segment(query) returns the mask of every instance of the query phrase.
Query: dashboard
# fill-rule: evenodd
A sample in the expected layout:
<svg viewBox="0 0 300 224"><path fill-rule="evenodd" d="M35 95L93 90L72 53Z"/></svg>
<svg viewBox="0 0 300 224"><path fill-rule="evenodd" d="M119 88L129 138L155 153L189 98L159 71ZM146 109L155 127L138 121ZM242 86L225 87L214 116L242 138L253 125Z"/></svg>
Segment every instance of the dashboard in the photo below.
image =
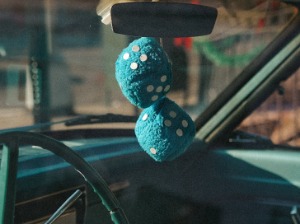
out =
<svg viewBox="0 0 300 224"><path fill-rule="evenodd" d="M205 149L202 142L195 142L183 156L173 162L158 163L153 161L142 152L136 140L130 131L125 131L123 137L102 137L87 139L70 139L62 141L81 155L98 170L120 202L131 223L257 223L292 223L291 211L297 209L300 204L300 172L299 152L275 146L267 148L236 148L227 146ZM78 189L83 193L59 218L58 223L86 223L110 223L110 216L92 190L80 175L63 160L48 152L33 146L24 146L20 150L31 152L34 156L29 154L20 156L18 177L17 200L15 215L16 223L41 223L48 219L65 200ZM66 137L66 133L53 131L53 135ZM40 154L32 153L37 150L41 150Z"/></svg>

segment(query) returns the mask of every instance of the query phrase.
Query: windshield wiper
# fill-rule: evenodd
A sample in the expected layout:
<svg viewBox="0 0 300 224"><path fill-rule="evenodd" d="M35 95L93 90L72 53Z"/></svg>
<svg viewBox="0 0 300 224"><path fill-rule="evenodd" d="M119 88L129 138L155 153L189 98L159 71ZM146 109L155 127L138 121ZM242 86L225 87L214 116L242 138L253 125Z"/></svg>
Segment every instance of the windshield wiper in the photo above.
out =
<svg viewBox="0 0 300 224"><path fill-rule="evenodd" d="M0 130L0 133L6 132L17 131L25 131L42 130L58 124L63 124L66 126L84 125L87 124L116 123L134 123L138 120L138 116L125 115L115 114L107 113L109 114L99 115L81 115L77 117L65 120L54 122L38 123L33 125L20 127L6 129Z"/></svg>
<svg viewBox="0 0 300 224"><path fill-rule="evenodd" d="M82 125L86 124L105 123L134 123L137 121L138 117L139 116L124 115L108 113L109 114L99 115L85 115L68 120L63 123L67 126Z"/></svg>

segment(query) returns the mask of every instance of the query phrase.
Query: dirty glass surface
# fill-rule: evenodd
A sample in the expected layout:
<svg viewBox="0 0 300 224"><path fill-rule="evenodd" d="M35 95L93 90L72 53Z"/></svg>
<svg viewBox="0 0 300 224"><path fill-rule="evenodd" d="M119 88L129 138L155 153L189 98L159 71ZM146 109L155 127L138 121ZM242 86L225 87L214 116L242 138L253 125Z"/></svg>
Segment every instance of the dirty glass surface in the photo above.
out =
<svg viewBox="0 0 300 224"><path fill-rule="evenodd" d="M242 122L238 128L240 130L263 136L270 139L273 143L281 145L300 146L300 140L299 136L300 130L300 123L298 114L299 108L299 83L300 69L296 73L284 82L282 82L279 88L258 108L246 119Z"/></svg>
<svg viewBox="0 0 300 224"><path fill-rule="evenodd" d="M110 27L101 23L101 18L95 13L99 1L59 1L55 0L35 1L12 1L4 0L0 6L1 13L0 20L0 50L1 55L0 68L0 108L1 112L0 121L1 129L60 119L80 114L100 114L109 113L138 114L140 111L129 103L123 96L115 79L115 62L119 53L136 37L125 36L114 34ZM246 8L215 3L213 5L218 7L219 17L212 35L205 37L166 39L161 41L173 64L174 81L169 97L184 108L194 118L199 115L257 54L261 52L264 48L289 21L293 15L294 9L276 1L262 1L261 4L247 6Z"/></svg>

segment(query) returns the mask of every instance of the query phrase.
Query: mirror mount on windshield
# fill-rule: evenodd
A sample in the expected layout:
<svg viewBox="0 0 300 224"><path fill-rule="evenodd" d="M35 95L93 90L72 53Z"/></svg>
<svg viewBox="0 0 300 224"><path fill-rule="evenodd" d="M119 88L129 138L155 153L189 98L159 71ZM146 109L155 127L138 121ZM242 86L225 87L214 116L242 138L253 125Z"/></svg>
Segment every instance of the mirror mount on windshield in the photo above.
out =
<svg viewBox="0 0 300 224"><path fill-rule="evenodd" d="M212 32L217 16L217 11L215 8L201 5L182 3L172 3L150 2L134 2L128 3L119 3L112 6L111 11L112 28L115 33L133 36L154 37L187 37L208 35Z"/></svg>

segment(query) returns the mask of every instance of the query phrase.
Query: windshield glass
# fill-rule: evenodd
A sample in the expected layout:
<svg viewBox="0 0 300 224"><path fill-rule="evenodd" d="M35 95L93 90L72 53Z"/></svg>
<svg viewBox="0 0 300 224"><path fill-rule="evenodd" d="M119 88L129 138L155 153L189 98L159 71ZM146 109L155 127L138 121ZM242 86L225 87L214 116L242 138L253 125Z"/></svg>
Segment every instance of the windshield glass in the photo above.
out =
<svg viewBox="0 0 300 224"><path fill-rule="evenodd" d="M101 114L112 113L128 115L137 115L142 111L129 103L123 95L115 77L115 63L121 51L129 45L136 37L121 35L113 33L109 25L104 25L96 12L98 1L64 1L50 0L29 2L25 1L7 1L0 3L0 53L1 57L0 68L0 107L1 111L0 122L0 129L29 125L36 123L60 120L82 114ZM201 37L171 38L157 39L167 53L172 64L173 82L168 97L177 103L195 119L238 75L276 36L292 18L295 12L294 8L285 4L274 1L255 1L241 4L237 1L230 4L226 1L212 4L218 9L219 15L212 35ZM201 1L193 1L196 5ZM116 127L124 127L122 124Z"/></svg>

